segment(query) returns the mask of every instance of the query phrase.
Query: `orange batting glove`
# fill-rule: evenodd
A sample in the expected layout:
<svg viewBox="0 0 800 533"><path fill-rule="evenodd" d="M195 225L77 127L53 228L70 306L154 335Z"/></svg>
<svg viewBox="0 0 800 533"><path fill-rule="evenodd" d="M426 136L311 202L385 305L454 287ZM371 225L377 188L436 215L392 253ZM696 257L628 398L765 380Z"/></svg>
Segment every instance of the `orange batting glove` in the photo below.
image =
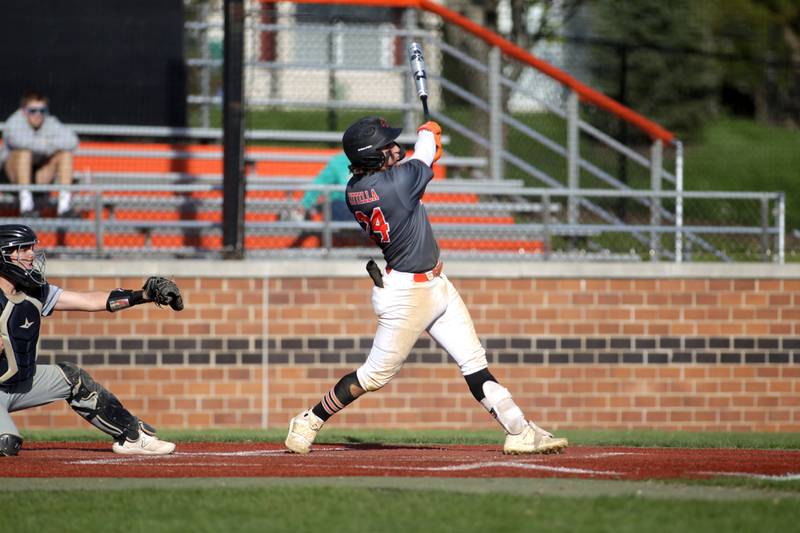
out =
<svg viewBox="0 0 800 533"><path fill-rule="evenodd" d="M420 126L417 130L418 133L423 130L431 131L434 135L436 150L433 161L434 162L438 161L442 154L442 149L441 136L442 130L440 126L437 122L433 121L428 121Z"/></svg>

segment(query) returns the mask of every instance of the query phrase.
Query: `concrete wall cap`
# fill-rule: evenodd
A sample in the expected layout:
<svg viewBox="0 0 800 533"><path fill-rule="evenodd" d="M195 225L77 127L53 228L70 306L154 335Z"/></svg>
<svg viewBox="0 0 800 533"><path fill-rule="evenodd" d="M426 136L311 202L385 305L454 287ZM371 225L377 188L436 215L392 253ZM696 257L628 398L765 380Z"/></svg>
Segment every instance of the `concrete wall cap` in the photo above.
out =
<svg viewBox="0 0 800 533"><path fill-rule="evenodd" d="M742 263L574 263L520 261L509 262L445 261L444 273L454 278L524 278L639 279L695 278L706 279L800 279L800 264ZM202 260L148 260L134 261L118 259L114 260L49 260L46 273L50 277L144 277L155 275L180 277L237 278L269 277L278 278L337 278L368 277L365 268L366 260L246 260L242 261Z"/></svg>

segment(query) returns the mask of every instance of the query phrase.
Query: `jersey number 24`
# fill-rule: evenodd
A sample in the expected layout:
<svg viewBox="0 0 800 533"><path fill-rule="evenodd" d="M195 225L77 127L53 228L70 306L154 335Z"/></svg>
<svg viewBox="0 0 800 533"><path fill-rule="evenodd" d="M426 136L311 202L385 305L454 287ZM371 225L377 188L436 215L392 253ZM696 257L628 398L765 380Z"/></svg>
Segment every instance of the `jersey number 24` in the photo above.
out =
<svg viewBox="0 0 800 533"><path fill-rule="evenodd" d="M390 239L389 235L390 227L385 218L380 207L375 207L369 217L361 211L356 211L355 216L359 223L364 226L365 231L371 235L378 243L389 243Z"/></svg>

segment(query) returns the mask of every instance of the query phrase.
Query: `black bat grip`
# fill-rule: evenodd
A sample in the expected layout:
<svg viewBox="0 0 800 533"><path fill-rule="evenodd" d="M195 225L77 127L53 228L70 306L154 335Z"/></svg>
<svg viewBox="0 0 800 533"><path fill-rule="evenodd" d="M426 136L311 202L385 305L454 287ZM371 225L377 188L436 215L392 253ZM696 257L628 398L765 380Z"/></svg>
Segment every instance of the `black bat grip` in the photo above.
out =
<svg viewBox="0 0 800 533"><path fill-rule="evenodd" d="M379 267L377 265L374 260L370 259L366 265L366 269L370 276L373 281L374 285L380 288L383 288L382 274Z"/></svg>
<svg viewBox="0 0 800 533"><path fill-rule="evenodd" d="M425 122L426 122L430 120L430 116L429 111L427 100L427 96L420 96L421 103L422 103Z"/></svg>

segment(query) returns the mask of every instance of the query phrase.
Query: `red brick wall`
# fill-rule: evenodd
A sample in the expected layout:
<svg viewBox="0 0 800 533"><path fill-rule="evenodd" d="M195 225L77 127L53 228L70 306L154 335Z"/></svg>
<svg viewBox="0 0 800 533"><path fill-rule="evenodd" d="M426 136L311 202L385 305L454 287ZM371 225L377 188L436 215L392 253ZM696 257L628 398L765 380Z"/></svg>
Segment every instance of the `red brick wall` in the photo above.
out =
<svg viewBox="0 0 800 533"><path fill-rule="evenodd" d="M569 265L530 268L531 274L510 271L507 277L485 277L486 264L446 267L471 312L493 371L532 419L549 428L635 428L764 431L800 431L800 286L796 270L776 267L752 274L746 268L698 277L697 270L665 269L595 265L591 276ZM115 314L59 312L45 319L40 350L41 363L69 360L82 365L138 415L157 426L173 428L284 426L293 414L314 404L344 374L358 367L368 352L376 322L370 306L370 284L360 265L322 266L309 277L295 277L305 269L297 266L236 268L229 263L206 265L158 263L131 266L126 274L77 277L66 272L91 272L95 266L66 265L51 271L50 282L75 291L140 286L148 272L179 272L177 279L185 294L186 309L180 313L144 305ZM398 377L383 390L363 397L332 420L338 427L495 427L495 422L476 404L453 362L424 334ZM20 428L82 427L86 424L60 402L13 415ZM502 269L492 268L494 276L503 276Z"/></svg>

